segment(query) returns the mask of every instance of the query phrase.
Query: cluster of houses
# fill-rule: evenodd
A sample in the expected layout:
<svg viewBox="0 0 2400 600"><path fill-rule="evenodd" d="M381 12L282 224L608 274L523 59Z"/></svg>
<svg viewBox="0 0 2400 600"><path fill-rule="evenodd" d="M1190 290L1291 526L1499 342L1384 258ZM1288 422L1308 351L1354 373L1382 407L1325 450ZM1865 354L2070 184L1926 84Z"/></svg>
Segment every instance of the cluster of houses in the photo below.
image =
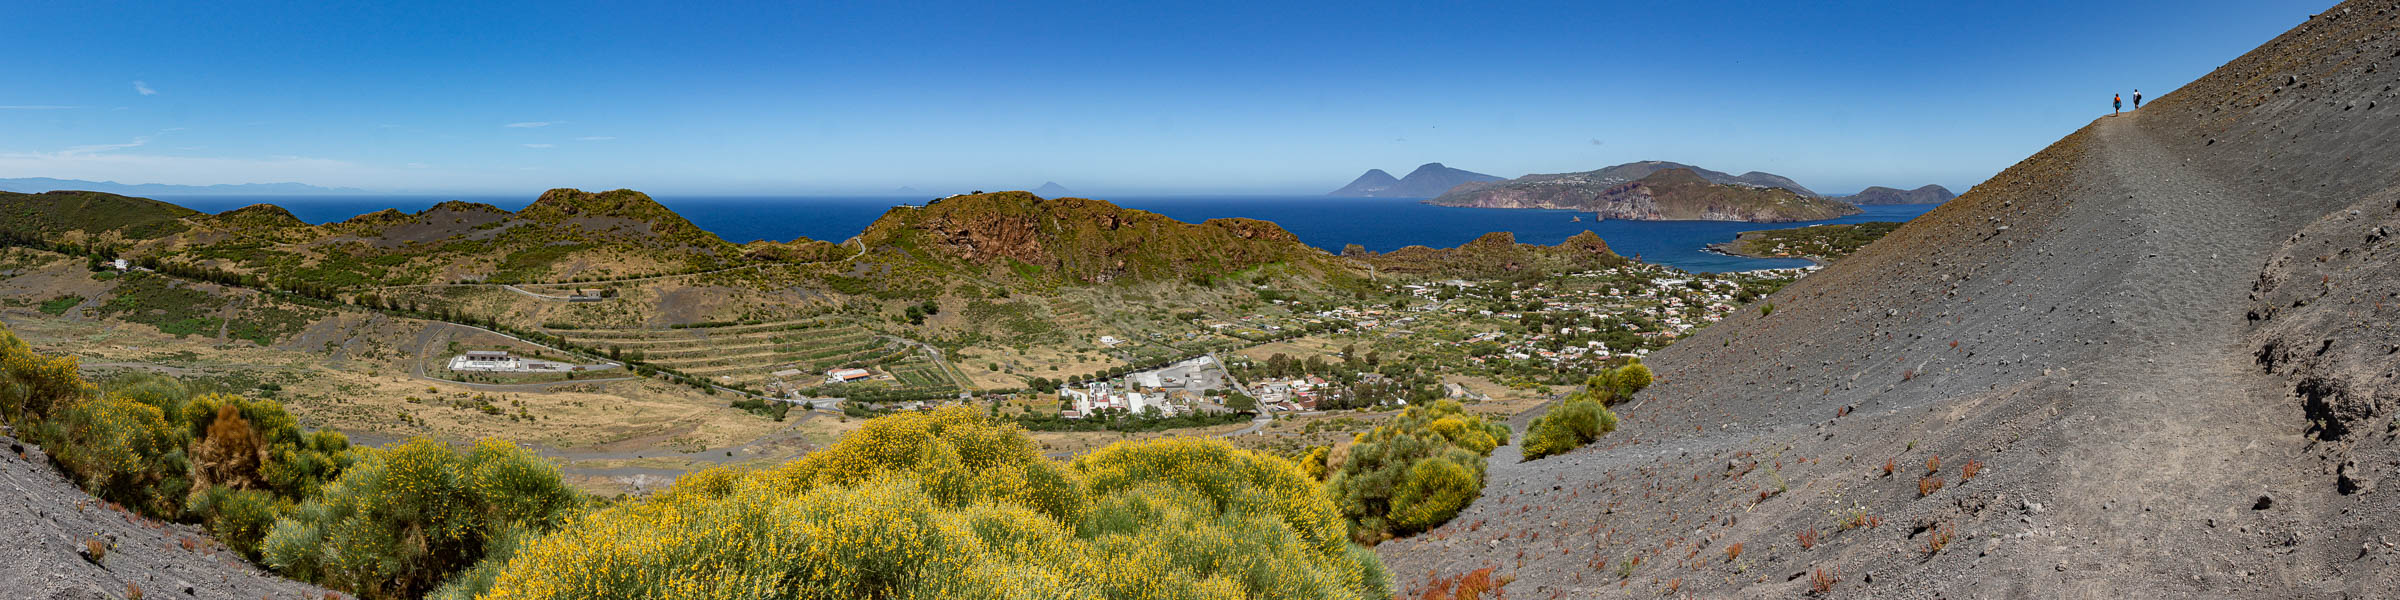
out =
<svg viewBox="0 0 2400 600"><path fill-rule="evenodd" d="M1270 410L1291 412L1312 411L1317 409L1321 401L1329 399L1341 399L1351 392L1336 382L1330 382L1315 375L1263 381L1252 386L1261 405ZM1370 373L1366 375L1380 378L1379 374Z"/></svg>
<svg viewBox="0 0 2400 600"><path fill-rule="evenodd" d="M1641 338L1664 341L1680 338L1695 329L1725 318L1739 307L1734 295L1742 289L1739 283L1722 277L1676 277L1654 266L1638 265L1575 274L1571 277L1633 282L1576 290L1549 289L1541 285L1511 292L1511 300L1540 299L1542 309L1548 311L1615 315L1626 319L1622 325ZM1530 329L1522 334L1489 331L1471 336L1466 343L1493 342L1503 345L1499 356L1514 360L1539 360L1555 364L1647 355L1646 347L1612 348L1599 340L1572 341L1601 331L1591 325L1580 324ZM1463 316L1507 320L1524 319L1523 313L1474 308L1460 302L1441 304L1438 300L1444 287L1468 287L1472 283L1455 280L1405 286L1404 290L1429 302L1416 308ZM1797 277L1819 268L1815 266L1750 272L1758 276ZM1471 360L1480 364L1487 359L1476 357ZM1644 328L1635 322L1652 324Z"/></svg>
<svg viewBox="0 0 2400 600"><path fill-rule="evenodd" d="M1069 406L1060 412L1063 418L1082 418L1103 409L1115 409L1137 414L1154 411L1163 417L1196 412L1218 412L1227 410L1209 399L1209 391L1230 389L1230 379L1220 364L1212 357L1202 356L1172 364L1160 369L1132 373L1120 378L1090 382L1079 387L1072 386L1059 389L1059 398Z"/></svg>

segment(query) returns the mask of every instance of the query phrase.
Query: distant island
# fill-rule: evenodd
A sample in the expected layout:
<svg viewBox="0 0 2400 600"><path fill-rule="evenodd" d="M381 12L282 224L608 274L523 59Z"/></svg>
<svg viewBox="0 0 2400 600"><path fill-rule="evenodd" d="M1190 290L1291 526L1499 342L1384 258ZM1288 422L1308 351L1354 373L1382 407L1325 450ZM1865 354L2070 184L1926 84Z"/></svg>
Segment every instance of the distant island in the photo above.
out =
<svg viewBox="0 0 2400 600"><path fill-rule="evenodd" d="M1576 173L1531 175L1511 180L1462 184L1426 202L1437 205L1490 208L1533 208L1590 211L1604 218L1635 220L1703 220L1769 222L1813 221L1860 213L1860 209L1848 203L1829 200L1787 178L1755 171L1738 176L1664 161L1647 161Z"/></svg>
<svg viewBox="0 0 2400 600"><path fill-rule="evenodd" d="M1880 205L1930 204L1940 204L1956 197L1954 193L1940 185L1926 185L1912 190L1901 190L1889 187L1875 186L1869 187L1854 195L1840 198L1840 200L1859 206Z"/></svg>
<svg viewBox="0 0 2400 600"><path fill-rule="evenodd" d="M148 183L138 184L127 184L110 181L97 181L35 177L0 179L0 191L31 193L50 191L90 191L124 195L294 195L317 194L354 194L367 192L357 188L331 188L291 182L228 184L219 184L202 186Z"/></svg>
<svg viewBox="0 0 2400 600"><path fill-rule="evenodd" d="M1404 178L1395 179L1382 169L1371 169L1344 187L1327 194L1328 196L1347 197L1432 198L1463 184L1497 181L1505 179L1497 176L1447 167L1440 162L1422 164Z"/></svg>
<svg viewBox="0 0 2400 600"><path fill-rule="evenodd" d="M1045 183L1031 191L1032 194L1046 198L1056 198L1074 195L1076 193L1053 181L1046 181Z"/></svg>

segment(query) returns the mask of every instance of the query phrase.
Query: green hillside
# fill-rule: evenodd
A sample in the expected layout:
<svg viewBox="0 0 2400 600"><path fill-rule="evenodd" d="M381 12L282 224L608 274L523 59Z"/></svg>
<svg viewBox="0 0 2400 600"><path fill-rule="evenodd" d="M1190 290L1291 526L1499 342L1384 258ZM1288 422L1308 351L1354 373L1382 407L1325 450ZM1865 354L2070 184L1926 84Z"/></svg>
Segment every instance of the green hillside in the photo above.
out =
<svg viewBox="0 0 2400 600"><path fill-rule="evenodd" d="M176 233L185 228L180 220L202 213L164 202L97 192L73 191L54 191L35 194L0 192L0 230L18 234L49 236L77 230L92 235L113 231L128 239L148 239Z"/></svg>

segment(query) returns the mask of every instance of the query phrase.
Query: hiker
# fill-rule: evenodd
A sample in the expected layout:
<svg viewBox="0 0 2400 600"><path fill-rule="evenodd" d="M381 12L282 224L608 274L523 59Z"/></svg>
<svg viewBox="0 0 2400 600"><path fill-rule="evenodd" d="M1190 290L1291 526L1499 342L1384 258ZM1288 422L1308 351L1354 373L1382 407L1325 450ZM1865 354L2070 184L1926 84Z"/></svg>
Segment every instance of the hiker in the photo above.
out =
<svg viewBox="0 0 2400 600"><path fill-rule="evenodd" d="M2121 95L2112 95L2112 115L2121 112L2123 103Z"/></svg>
<svg viewBox="0 0 2400 600"><path fill-rule="evenodd" d="M2133 102L2133 107L2138 110L2142 101L2142 95L2137 88L2136 90L2134 90L2132 98Z"/></svg>

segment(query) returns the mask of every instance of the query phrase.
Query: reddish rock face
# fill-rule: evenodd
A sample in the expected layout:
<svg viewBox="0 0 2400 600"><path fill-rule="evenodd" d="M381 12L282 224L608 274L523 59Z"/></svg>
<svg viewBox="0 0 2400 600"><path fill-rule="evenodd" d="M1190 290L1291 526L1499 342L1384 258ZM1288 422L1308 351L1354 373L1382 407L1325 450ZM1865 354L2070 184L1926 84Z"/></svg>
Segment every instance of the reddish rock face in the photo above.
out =
<svg viewBox="0 0 2400 600"><path fill-rule="evenodd" d="M969 261L979 262L1004 257L1035 264L1050 264L1053 257L1041 242L1038 223L1031 217L1022 215L976 214L961 216L954 213L939 216L928 220L925 229L936 234L939 244L945 249Z"/></svg>
<svg viewBox="0 0 2400 600"><path fill-rule="evenodd" d="M1223 228L1244 239L1298 242L1298 237L1273 222L1243 218L1221 218L1208 220L1204 224Z"/></svg>

